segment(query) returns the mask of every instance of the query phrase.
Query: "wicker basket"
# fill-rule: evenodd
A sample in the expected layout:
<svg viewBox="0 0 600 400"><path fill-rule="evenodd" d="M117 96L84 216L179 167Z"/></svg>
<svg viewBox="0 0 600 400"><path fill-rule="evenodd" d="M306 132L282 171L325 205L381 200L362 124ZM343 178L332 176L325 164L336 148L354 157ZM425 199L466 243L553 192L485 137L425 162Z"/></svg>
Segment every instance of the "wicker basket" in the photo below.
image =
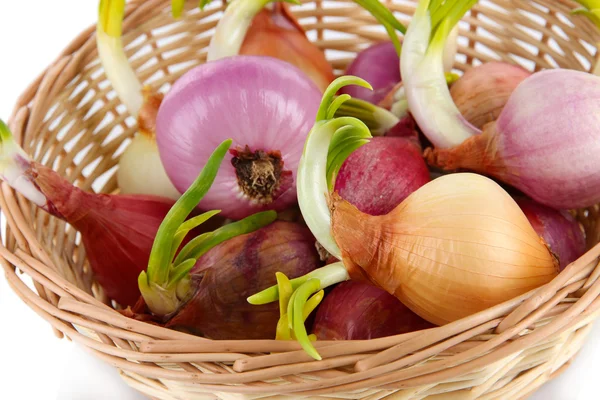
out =
<svg viewBox="0 0 600 400"><path fill-rule="evenodd" d="M128 384L151 397L164 400L298 397L364 399L522 399L561 372L580 348L600 308L599 247L595 247L544 287L465 319L427 331L367 341L341 342L317 342L324 361L312 361L294 342L268 341L212 341L128 319L112 309L91 275L78 233L63 222L47 216L3 184L0 194L0 205L8 223L6 247L0 246L0 261L12 288L36 313L49 322L59 336L65 335L117 368ZM50 67L20 96L10 122L15 137L35 159L53 168L84 189L111 192L116 191L115 168L118 156L137 127L111 90L97 59L93 26L76 38ZM587 70L594 61L595 45L600 39L595 27L584 18L568 15L575 3L565 0L483 0L461 23L462 45L454 67L461 71L476 63L499 59L520 64L532 70L557 67ZM204 61L210 36L223 7L219 1L201 13L191 1L185 18L175 23L169 15L169 0L149 0L130 3L124 27L125 42L141 79L157 88L166 88L189 68ZM313 1L293 8L303 26L340 72L361 48L387 36L369 15L351 1ZM576 212L588 233L590 248L600 240L596 222L600 215L597 207ZM415 4L400 0L387 3L403 22L407 22ZM32 280L36 291L31 290L28 279Z"/></svg>

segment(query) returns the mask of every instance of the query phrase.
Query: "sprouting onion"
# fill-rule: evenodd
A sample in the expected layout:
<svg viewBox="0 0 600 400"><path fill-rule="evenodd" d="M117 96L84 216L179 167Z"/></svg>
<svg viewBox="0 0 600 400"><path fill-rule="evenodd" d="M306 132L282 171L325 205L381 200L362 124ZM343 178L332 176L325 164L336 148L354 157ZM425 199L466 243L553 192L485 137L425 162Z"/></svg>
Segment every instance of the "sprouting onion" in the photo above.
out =
<svg viewBox="0 0 600 400"><path fill-rule="evenodd" d="M210 157L196 180L175 204L165 218L156 235L148 263L148 269L140 274L138 282L141 293L149 309L156 315L165 316L174 312L193 294L190 282L190 272L200 257L212 248L225 241L237 236L255 231L273 222L278 215L273 211L261 212L222 227L212 232L203 234L193 239L179 250L184 238L189 232L220 212L219 210L210 211L185 221L211 187L215 179L220 166L233 141L227 140L220 144Z"/></svg>
<svg viewBox="0 0 600 400"><path fill-rule="evenodd" d="M96 33L96 39L99 56L107 77L112 85L119 98L127 108L130 114L136 118L143 104L142 86L135 72L132 68L124 51L122 39L122 23L125 11L126 0L100 0L99 15Z"/></svg>
<svg viewBox="0 0 600 400"><path fill-rule="evenodd" d="M465 120L452 100L445 76L443 64L443 54L446 40L450 32L462 17L478 0L461 1L455 0L438 1L420 0L415 13L405 36L401 58L401 71L406 95L410 111L423 132L431 142L437 147L445 148L455 146L480 132Z"/></svg>
<svg viewBox="0 0 600 400"><path fill-rule="evenodd" d="M156 115L162 100L162 95L154 93L150 87L143 87L130 64L124 51L121 37L122 33L122 25L125 9L125 0L101 0L96 34L99 56L107 77L120 100L126 107L130 114L138 120L138 132L134 137L119 160L119 168L117 172L117 181L122 194L143 194L167 197L175 200L179 198L180 194L169 179L161 162L156 142L155 131L155 125Z"/></svg>

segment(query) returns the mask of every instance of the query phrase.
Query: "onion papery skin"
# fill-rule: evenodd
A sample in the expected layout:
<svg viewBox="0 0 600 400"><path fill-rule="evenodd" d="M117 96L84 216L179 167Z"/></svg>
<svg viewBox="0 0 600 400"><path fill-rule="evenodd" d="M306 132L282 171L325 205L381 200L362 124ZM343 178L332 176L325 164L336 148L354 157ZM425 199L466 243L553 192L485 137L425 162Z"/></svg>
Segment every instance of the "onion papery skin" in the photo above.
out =
<svg viewBox="0 0 600 400"><path fill-rule="evenodd" d="M352 153L341 167L335 182L335 190L345 199L354 205L363 212L372 215L382 215L390 212L407 197L430 180L430 173L418 147L413 140L397 137L375 137L368 143Z"/></svg>
<svg viewBox="0 0 600 400"><path fill-rule="evenodd" d="M519 66L501 62L489 62L467 70L462 77L452 84L450 91L453 100L465 119L477 128L482 129L485 124L495 121L501 113L512 93L521 82L531 76L530 72Z"/></svg>
<svg viewBox="0 0 600 400"><path fill-rule="evenodd" d="M316 335L319 340L366 340L406 333L433 327L433 325L416 315L396 298L380 288L364 282L348 281L339 284L327 295L318 309L316 314L312 332Z"/></svg>
<svg viewBox="0 0 600 400"><path fill-rule="evenodd" d="M449 170L465 169L494 177L518 189L533 200L556 209L569 209L589 207L600 202L600 157L596 157L600 150L600 114L596 111L600 100L600 78L587 73L571 70L548 70L533 74L519 85L510 98L497 121L486 125L482 134L470 138L454 148L429 150L426 154L429 164Z"/></svg>
<svg viewBox="0 0 600 400"><path fill-rule="evenodd" d="M290 11L287 4L280 2L276 2L271 9L265 8L259 14L255 16L250 27L247 32L239 52L240 55L249 55L273 57L289 63L299 68L314 82L319 89L323 92L334 79L333 69L327 60L323 51L308 39L303 29Z"/></svg>
<svg viewBox="0 0 600 400"><path fill-rule="evenodd" d="M180 192L184 192L196 178L214 148L226 138L233 139L232 149L243 151L247 145L251 151L280 152L283 168L291 178L283 191L274 193L272 201L262 204L246 196L239 185L235 168L231 164L234 155L227 156L212 187L200 204L201 209L221 209L223 216L233 219L240 219L257 212L271 209L282 210L296 203L295 178L305 139L314 122L321 96L319 89L299 69L285 62L268 57L236 56L204 64L193 69L177 81L162 103L157 120L157 141L162 162L171 181Z"/></svg>
<svg viewBox="0 0 600 400"><path fill-rule="evenodd" d="M192 285L196 287L193 297L178 310L166 323L167 327L215 339L247 340L256 339L273 339L276 326L280 316L278 304L270 304L259 306L252 306L247 301L247 297L276 283L275 272L282 272L291 278L299 277L321 266L314 244L315 239L306 227L290 222L278 221L253 233L240 236L229 240L211 250L201 258L192 271Z"/></svg>
<svg viewBox="0 0 600 400"><path fill-rule="evenodd" d="M481 311L536 288L552 280L558 274L558 263L512 198L492 180L476 174L463 173L443 176L432 181L416 191L390 213L382 216L370 216L363 213L334 193L330 199L332 214L332 233L342 253L342 260L352 279L367 279L395 296L419 316L436 325L442 325Z"/></svg>
<svg viewBox="0 0 600 400"><path fill-rule="evenodd" d="M401 77L399 65L400 59L392 42L389 41L377 43L358 53L356 57L346 70L346 75L351 75L359 77L372 84L373 90L352 85L343 87L340 91L341 94L348 94L354 98L358 98L375 104L379 104L401 80Z"/></svg>
<svg viewBox="0 0 600 400"><path fill-rule="evenodd" d="M573 216L566 211L562 210L556 210L538 203L526 198L515 198L516 202L525 214L534 229L544 240L548 245L551 251L558 257L561 270L584 254L586 250L586 240L584 231L581 226Z"/></svg>

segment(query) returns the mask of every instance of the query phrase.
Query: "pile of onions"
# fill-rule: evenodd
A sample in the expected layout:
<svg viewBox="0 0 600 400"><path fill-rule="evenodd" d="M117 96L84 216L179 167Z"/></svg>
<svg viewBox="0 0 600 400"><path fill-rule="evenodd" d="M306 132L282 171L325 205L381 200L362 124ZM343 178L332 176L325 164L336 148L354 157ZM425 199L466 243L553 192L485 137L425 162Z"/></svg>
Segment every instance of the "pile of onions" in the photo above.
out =
<svg viewBox="0 0 600 400"><path fill-rule="evenodd" d="M405 306L399 300L382 289L364 282L348 281L339 284L327 295L319 307L314 320L312 332L320 340L365 340L396 335L429 328L435 326L421 318Z"/></svg>
<svg viewBox="0 0 600 400"><path fill-rule="evenodd" d="M226 138L233 138L233 147L227 158L227 164L220 169L214 185L199 205L204 209L221 209L224 216L235 220L262 210L282 210L296 203L295 177L305 138L313 123L321 96L320 92L300 70L284 62L271 58L248 56L237 56L207 63L190 70L178 80L163 101L157 117L157 141L162 162L171 181L180 192L185 191L198 175L215 146Z"/></svg>
<svg viewBox="0 0 600 400"><path fill-rule="evenodd" d="M309 341L301 318L303 302L313 293L335 283L349 279L368 280L395 296L422 318L437 325L442 325L496 305L551 281L558 274L558 262L535 231L517 204L498 184L483 176L467 173L453 174L440 177L424 185L388 214L379 216L370 216L360 211L336 193L332 193L334 181L343 159L371 137L367 127L354 118L327 119L333 108L338 107L332 96L343 85L356 84L368 87L365 81L350 77L343 77L333 82L325 94L317 116L317 121L308 137L298 173L299 204L306 222L317 239L329 253L344 262L332 264L311 273L298 282L295 305L288 318L302 347L316 360L321 357ZM277 299L276 292L271 288L249 298L250 303L261 304Z"/></svg>

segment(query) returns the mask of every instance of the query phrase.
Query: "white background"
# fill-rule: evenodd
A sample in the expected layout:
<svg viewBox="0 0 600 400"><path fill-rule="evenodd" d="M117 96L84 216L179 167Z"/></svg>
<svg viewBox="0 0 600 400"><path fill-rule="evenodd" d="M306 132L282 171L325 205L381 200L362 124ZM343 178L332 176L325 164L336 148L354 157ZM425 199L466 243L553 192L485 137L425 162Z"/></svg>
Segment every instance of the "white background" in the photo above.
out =
<svg viewBox="0 0 600 400"><path fill-rule="evenodd" d="M94 359L78 346L68 341L55 338L48 324L22 303L7 285L3 276L0 281L0 365L2 377L0 381L0 399L115 400L136 400L144 397L126 387L112 368ZM7 120L11 112L15 101L22 91L58 54L77 34L95 21L98 4L96 0L53 0L15 1L1 0L0 8L0 118ZM578 359L569 370L558 379L542 388L532 399L537 400L589 400L600 399L600 392L597 385L600 378L600 327L596 327Z"/></svg>

